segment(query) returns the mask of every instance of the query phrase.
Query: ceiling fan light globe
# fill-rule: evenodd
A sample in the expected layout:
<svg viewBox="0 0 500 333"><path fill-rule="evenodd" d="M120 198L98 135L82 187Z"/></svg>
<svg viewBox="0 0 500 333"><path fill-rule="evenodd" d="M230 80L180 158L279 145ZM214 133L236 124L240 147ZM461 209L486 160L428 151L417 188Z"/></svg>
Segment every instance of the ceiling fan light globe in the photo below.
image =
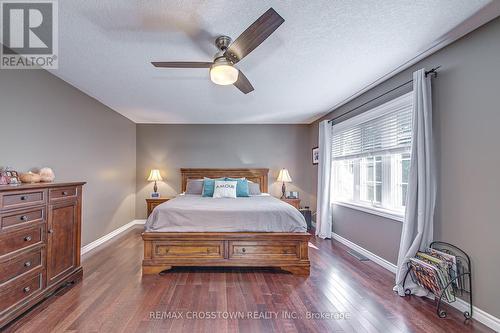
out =
<svg viewBox="0 0 500 333"><path fill-rule="evenodd" d="M231 65L227 64L214 64L210 70L210 77L212 82L219 85L231 85L237 81L239 72L236 68Z"/></svg>

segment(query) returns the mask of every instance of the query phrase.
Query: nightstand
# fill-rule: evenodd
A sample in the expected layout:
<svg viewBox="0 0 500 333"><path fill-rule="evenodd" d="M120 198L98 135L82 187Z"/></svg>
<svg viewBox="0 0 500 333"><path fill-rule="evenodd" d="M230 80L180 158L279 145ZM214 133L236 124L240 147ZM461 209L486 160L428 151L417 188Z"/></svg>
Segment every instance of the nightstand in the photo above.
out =
<svg viewBox="0 0 500 333"><path fill-rule="evenodd" d="M149 217L154 208L162 203L167 201L171 199L172 198L146 198L147 208L147 216Z"/></svg>
<svg viewBox="0 0 500 333"><path fill-rule="evenodd" d="M293 206L297 209L301 208L300 207L300 199L281 198L279 199Z"/></svg>

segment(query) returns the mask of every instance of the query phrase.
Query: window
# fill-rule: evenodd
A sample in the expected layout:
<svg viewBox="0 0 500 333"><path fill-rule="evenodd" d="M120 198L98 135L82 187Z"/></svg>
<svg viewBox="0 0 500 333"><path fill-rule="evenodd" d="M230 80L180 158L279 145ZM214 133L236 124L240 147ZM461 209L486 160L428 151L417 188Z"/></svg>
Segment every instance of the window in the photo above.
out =
<svg viewBox="0 0 500 333"><path fill-rule="evenodd" d="M403 154L399 154L395 156L395 161L394 165L395 171L395 184L396 206L401 209L404 209L406 203L406 199L408 184L409 173L410 161L410 153L405 153Z"/></svg>
<svg viewBox="0 0 500 333"><path fill-rule="evenodd" d="M360 184L361 196L360 198L362 201L370 203L374 205L380 205L382 201L382 156L377 156L373 157L366 157L361 159Z"/></svg>
<svg viewBox="0 0 500 333"><path fill-rule="evenodd" d="M335 203L370 211L381 213L400 220L404 214L409 177L411 141L411 128L412 94L409 93L380 106L332 127L332 199Z"/></svg>

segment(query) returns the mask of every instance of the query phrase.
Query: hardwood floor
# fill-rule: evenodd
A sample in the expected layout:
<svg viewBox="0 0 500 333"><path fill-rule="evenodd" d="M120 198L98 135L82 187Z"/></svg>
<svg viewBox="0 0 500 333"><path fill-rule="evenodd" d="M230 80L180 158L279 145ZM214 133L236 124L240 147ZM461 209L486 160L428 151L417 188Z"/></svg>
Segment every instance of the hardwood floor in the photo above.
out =
<svg viewBox="0 0 500 333"><path fill-rule="evenodd" d="M436 316L432 302L416 297L400 297L392 292L393 274L373 263L359 261L346 253L346 247L336 241L312 239L310 246L311 274L308 278L270 270L234 269L174 269L162 276L141 276L142 242L140 235L141 229L134 229L83 257L84 280L71 288L66 288L6 328L7 332L219 332L443 332L493 332L476 321L464 324L462 314L449 307L448 318L440 319ZM307 312L326 315L344 314L348 319L306 319ZM224 319L224 315L247 316L242 319ZM248 311L254 316L266 316L269 318L249 319ZM192 319L195 315L216 318ZM297 318L285 318L286 314Z"/></svg>

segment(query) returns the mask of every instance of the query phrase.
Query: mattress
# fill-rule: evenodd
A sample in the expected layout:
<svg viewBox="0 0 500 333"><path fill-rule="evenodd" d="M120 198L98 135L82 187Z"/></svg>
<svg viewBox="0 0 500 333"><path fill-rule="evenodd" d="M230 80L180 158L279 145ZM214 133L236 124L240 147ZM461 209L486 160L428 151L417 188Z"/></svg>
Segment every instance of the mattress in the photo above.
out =
<svg viewBox="0 0 500 333"><path fill-rule="evenodd" d="M156 206L145 224L145 232L306 232L307 228L305 219L299 211L290 205L280 200L270 196L255 196L240 198L220 198L202 197L198 195L182 195Z"/></svg>

